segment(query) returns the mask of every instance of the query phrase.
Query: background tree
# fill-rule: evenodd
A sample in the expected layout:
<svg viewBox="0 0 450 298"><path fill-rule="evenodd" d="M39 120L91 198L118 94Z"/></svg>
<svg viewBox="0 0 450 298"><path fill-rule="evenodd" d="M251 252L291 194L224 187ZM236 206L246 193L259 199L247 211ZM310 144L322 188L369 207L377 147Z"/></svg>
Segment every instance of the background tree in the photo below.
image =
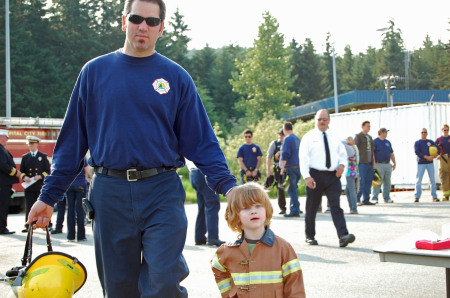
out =
<svg viewBox="0 0 450 298"><path fill-rule="evenodd" d="M404 63L405 52L404 45L401 33L401 30L396 28L393 20L390 20L389 30L383 33L382 47L380 51L381 56L380 57L380 76L385 75L395 75L403 78L403 79L396 82L397 89L404 89L404 77L405 72Z"/></svg>
<svg viewBox="0 0 450 298"><path fill-rule="evenodd" d="M275 18L271 16L268 11L263 14L264 23L260 25L258 36L254 43L254 47L250 49L244 61L236 63L239 73L234 74L230 82L234 91L244 97L238 102L239 109L244 110L248 119L252 122L256 122L263 117L265 113L269 114L280 115L289 111L290 107L290 103L294 95L290 89L293 83L291 75L290 55L288 50L284 48L284 36L278 32L279 25Z"/></svg>

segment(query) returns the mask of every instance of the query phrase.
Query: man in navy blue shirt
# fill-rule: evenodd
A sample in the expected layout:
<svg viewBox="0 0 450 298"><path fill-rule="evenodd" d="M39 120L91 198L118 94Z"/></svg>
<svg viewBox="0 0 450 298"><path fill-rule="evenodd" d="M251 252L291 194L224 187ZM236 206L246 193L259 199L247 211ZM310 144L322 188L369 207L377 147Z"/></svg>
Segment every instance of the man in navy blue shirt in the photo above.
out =
<svg viewBox="0 0 450 298"><path fill-rule="evenodd" d="M239 164L241 168L241 183L243 184L250 181L257 181L261 176L259 169L261 163L262 153L260 147L252 143L253 134L251 130L248 129L244 131L244 137L245 143L238 150L237 156Z"/></svg>
<svg viewBox="0 0 450 298"><path fill-rule="evenodd" d="M434 159L439 157L440 151L439 147L431 140L427 138L428 133L426 128L423 128L421 132L421 139L415 142L414 149L417 157L418 167L416 178L415 192L414 194L415 198L414 202L419 202L420 197L422 192L422 179L426 169L430 180L431 188L431 194L433 198L433 202L439 202L436 191L437 189L435 179L434 165L433 163ZM429 148L433 146L436 147L436 154L431 154Z"/></svg>
<svg viewBox="0 0 450 298"><path fill-rule="evenodd" d="M122 30L126 32L124 47L113 52L91 60L82 69L72 93L63 125L54 150L52 174L46 177L40 197L31 209L27 224L36 221L35 227L40 228L47 226L53 212L53 205L63 198L64 193L83 167L83 159L89 148L91 155L88 163L95 168L89 191L89 200L94 210L93 229L97 269L104 297L187 297L187 290L179 283L190 273L182 253L186 241L187 221L184 207L185 192L176 170L185 164L185 157L194 162L206 177L208 185L216 192L229 196L237 181L230 173L225 159L192 79L182 67L155 51L155 43L163 33L166 8L163 0L125 0L122 18Z"/></svg>
<svg viewBox="0 0 450 298"><path fill-rule="evenodd" d="M300 138L293 133L293 127L291 122L286 122L283 127L283 129L285 136L281 149L281 163L280 167L281 167L280 175L283 176L285 172L289 178L290 182L289 187L287 191L289 195L290 199L290 213L283 215L286 217L299 217L302 212L300 209L300 204L298 198L298 193L297 184L301 177L299 165L299 156Z"/></svg>
<svg viewBox="0 0 450 298"><path fill-rule="evenodd" d="M449 125L445 123L442 127L442 136L436 139L436 144L439 145L441 152L440 160L439 175L441 181L444 198L443 197L442 201L449 201L450 193L450 146Z"/></svg>
<svg viewBox="0 0 450 298"><path fill-rule="evenodd" d="M381 185L383 185L383 196L385 203L393 203L393 201L390 197L391 179L391 175L393 170L395 170L396 166L395 156L390 141L386 139L389 130L385 128L380 128L378 132L379 137L374 140L374 151L375 165L374 169L376 169L380 176L382 183L374 188L372 200L374 203L378 203L378 196L381 189ZM392 166L390 161L392 160Z"/></svg>

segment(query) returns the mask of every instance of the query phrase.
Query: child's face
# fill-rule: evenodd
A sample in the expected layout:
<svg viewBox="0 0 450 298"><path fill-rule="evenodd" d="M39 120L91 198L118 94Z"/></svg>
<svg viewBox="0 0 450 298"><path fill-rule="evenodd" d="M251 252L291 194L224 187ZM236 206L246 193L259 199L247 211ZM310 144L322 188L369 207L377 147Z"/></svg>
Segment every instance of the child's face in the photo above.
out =
<svg viewBox="0 0 450 298"><path fill-rule="evenodd" d="M264 229L264 226L266 218L266 211L263 205L261 204L257 204L250 207L245 208L241 209L239 213L239 217L243 226L245 232L246 229L253 230Z"/></svg>

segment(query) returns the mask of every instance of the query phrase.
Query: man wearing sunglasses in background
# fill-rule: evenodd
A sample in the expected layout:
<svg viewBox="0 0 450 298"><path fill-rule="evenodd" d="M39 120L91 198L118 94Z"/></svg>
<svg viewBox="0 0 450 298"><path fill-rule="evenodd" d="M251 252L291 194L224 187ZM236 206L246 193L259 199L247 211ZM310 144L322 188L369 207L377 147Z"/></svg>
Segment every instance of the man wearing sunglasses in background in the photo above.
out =
<svg viewBox="0 0 450 298"><path fill-rule="evenodd" d="M184 167L184 157L194 162L207 178L207 183L213 190L226 196L236 184L236 178L231 175L192 79L184 69L155 51L155 42L164 33L165 5L162 0L126 0L122 18L122 30L126 32L124 48L92 60L83 67L73 91L53 157L54 168L51 175L47 176L40 197L31 210L28 222L37 221L37 227L41 228L47 226L53 211L53 204L62 199L65 191L83 167L83 158L89 148L91 155L89 163L95 170L89 193L89 200L94 210L93 228L97 268L104 295L108 297L187 297L187 290L179 284L189 273L182 251L186 240L187 222L184 206L185 192L175 168Z"/></svg>
<svg viewBox="0 0 450 298"><path fill-rule="evenodd" d="M426 128L422 128L421 135L421 139L417 140L414 145L415 154L416 154L418 163L416 179L415 192L414 194L415 198L414 202L418 203L421 196L422 190L422 179L426 170L427 170L431 186L431 194L433 198L433 202L439 202L436 191L437 189L435 181L435 176L434 165L433 163L434 159L439 157L440 152L440 148L431 140L427 139L428 133ZM432 154L432 149L430 152L430 147L436 147L436 154Z"/></svg>
<svg viewBox="0 0 450 298"><path fill-rule="evenodd" d="M241 183L244 184L251 181L258 181L261 176L259 169L261 163L261 159L263 154L259 146L252 143L253 134L251 130L248 129L244 131L244 139L245 143L238 149L237 157L241 170Z"/></svg>

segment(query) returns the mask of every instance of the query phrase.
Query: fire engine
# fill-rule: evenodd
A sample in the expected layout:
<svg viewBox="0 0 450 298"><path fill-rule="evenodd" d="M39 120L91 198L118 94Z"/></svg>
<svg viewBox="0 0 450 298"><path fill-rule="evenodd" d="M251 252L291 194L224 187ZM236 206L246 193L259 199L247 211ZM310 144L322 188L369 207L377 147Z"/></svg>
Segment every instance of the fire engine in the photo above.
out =
<svg viewBox="0 0 450 298"><path fill-rule="evenodd" d="M9 130L9 139L5 147L13 156L17 169L20 169L22 155L26 154L29 150L26 141L26 136L35 136L41 139L38 149L40 151L47 154L51 165L53 152L60 129L62 125L63 119L49 118L40 118L0 117L0 129L5 129ZM9 213L18 213L25 208L24 190L21 184L23 180L18 183L13 185L13 189L14 193L10 202Z"/></svg>

